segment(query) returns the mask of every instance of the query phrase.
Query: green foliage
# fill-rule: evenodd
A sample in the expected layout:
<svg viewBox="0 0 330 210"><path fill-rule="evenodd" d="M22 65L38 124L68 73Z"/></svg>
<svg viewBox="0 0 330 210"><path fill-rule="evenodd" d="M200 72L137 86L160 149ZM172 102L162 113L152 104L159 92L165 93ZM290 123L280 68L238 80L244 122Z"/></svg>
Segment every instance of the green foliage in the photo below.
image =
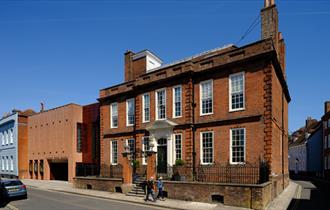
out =
<svg viewBox="0 0 330 210"><path fill-rule="evenodd" d="M181 159L176 159L175 164L177 166L183 166L184 165L184 161Z"/></svg>
<svg viewBox="0 0 330 210"><path fill-rule="evenodd" d="M140 164L138 160L133 160L132 163L132 165L134 169L138 168Z"/></svg>

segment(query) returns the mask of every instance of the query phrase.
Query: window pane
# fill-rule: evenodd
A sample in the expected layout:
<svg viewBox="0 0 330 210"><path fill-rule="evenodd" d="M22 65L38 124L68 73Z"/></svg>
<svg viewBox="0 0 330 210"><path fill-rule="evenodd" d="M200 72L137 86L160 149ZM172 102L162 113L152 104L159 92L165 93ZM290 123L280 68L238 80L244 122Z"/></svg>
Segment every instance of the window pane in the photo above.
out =
<svg viewBox="0 0 330 210"><path fill-rule="evenodd" d="M213 163L213 133L211 132L204 132L206 133L202 133L202 163Z"/></svg>
<svg viewBox="0 0 330 210"><path fill-rule="evenodd" d="M232 162L235 163L241 163L245 162L245 129L232 129L231 131L232 137L231 137L232 157Z"/></svg>
<svg viewBox="0 0 330 210"><path fill-rule="evenodd" d="M130 153L135 153L135 140L133 139L128 139L127 144L128 144Z"/></svg>
<svg viewBox="0 0 330 210"><path fill-rule="evenodd" d="M176 155L176 159L182 159L182 135L180 134L176 134L175 137L175 143Z"/></svg>
<svg viewBox="0 0 330 210"><path fill-rule="evenodd" d="M130 99L128 100L127 101L127 125L132 125L134 124L135 116L135 112L134 114L135 110L135 103L134 99Z"/></svg>
<svg viewBox="0 0 330 210"><path fill-rule="evenodd" d="M182 101L181 96L182 92L181 87L175 87L174 90L174 116L176 117L181 116L181 99Z"/></svg>
<svg viewBox="0 0 330 210"><path fill-rule="evenodd" d="M111 106L111 127L117 127L118 125L118 105L117 103L113 103Z"/></svg>
<svg viewBox="0 0 330 210"><path fill-rule="evenodd" d="M111 147L112 145L112 152L111 150L112 154L112 164L117 164L118 160L118 152L117 141L112 141Z"/></svg>
<svg viewBox="0 0 330 210"><path fill-rule="evenodd" d="M165 90L162 90L157 92L157 119L165 119L166 115L166 111L165 102L166 98L165 100Z"/></svg>
<svg viewBox="0 0 330 210"><path fill-rule="evenodd" d="M142 117L144 117L143 121L150 121L150 98L149 94L145 94L143 97L144 103L143 102L144 108L143 107L144 112L144 116Z"/></svg>
<svg viewBox="0 0 330 210"><path fill-rule="evenodd" d="M238 74L240 75L236 75L230 76L231 88L231 109L239 109L244 108L244 75L242 74Z"/></svg>
<svg viewBox="0 0 330 210"><path fill-rule="evenodd" d="M208 81L208 82L201 83L201 103L202 109L201 107L202 114L206 114L214 112L213 111L213 92L212 81Z"/></svg>

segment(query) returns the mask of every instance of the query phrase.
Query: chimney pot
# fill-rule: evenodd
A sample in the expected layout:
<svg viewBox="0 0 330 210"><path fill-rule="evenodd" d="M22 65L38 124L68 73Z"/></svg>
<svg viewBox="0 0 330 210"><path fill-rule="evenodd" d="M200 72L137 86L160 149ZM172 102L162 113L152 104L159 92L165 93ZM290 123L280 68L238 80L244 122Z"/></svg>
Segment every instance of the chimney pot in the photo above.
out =
<svg viewBox="0 0 330 210"><path fill-rule="evenodd" d="M324 107L324 114L328 113L329 111L330 113L330 101L326 101Z"/></svg>
<svg viewBox="0 0 330 210"><path fill-rule="evenodd" d="M40 104L40 112L43 112L44 110L44 103L42 101Z"/></svg>

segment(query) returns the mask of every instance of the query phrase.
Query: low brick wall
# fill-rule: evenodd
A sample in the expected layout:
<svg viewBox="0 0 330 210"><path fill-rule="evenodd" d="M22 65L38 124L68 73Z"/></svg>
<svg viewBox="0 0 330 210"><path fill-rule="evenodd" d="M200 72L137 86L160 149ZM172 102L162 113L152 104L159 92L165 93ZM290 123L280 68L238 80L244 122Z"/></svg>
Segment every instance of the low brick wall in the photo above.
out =
<svg viewBox="0 0 330 210"><path fill-rule="evenodd" d="M116 192L116 188L121 190L122 190L122 186L123 182L121 178L111 178L91 177L75 177L73 180L73 184L75 188L86 189L90 189L103 191Z"/></svg>
<svg viewBox="0 0 330 210"><path fill-rule="evenodd" d="M272 183L270 182L258 185L231 184L211 183L183 182L169 181L164 181L165 192L166 191L169 198L191 201L212 202L212 196L216 196L220 197L223 196L223 201L225 205L241 207L257 209L265 209L266 207L272 199Z"/></svg>

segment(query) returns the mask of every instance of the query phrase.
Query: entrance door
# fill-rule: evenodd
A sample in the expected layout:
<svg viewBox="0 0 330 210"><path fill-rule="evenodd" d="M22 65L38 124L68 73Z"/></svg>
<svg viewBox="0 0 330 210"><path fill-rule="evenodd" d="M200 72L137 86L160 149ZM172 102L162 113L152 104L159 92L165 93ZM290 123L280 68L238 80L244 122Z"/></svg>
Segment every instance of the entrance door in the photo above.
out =
<svg viewBox="0 0 330 210"><path fill-rule="evenodd" d="M167 140L165 139L160 139L158 140L157 153L157 173L162 174L166 174L167 172Z"/></svg>

